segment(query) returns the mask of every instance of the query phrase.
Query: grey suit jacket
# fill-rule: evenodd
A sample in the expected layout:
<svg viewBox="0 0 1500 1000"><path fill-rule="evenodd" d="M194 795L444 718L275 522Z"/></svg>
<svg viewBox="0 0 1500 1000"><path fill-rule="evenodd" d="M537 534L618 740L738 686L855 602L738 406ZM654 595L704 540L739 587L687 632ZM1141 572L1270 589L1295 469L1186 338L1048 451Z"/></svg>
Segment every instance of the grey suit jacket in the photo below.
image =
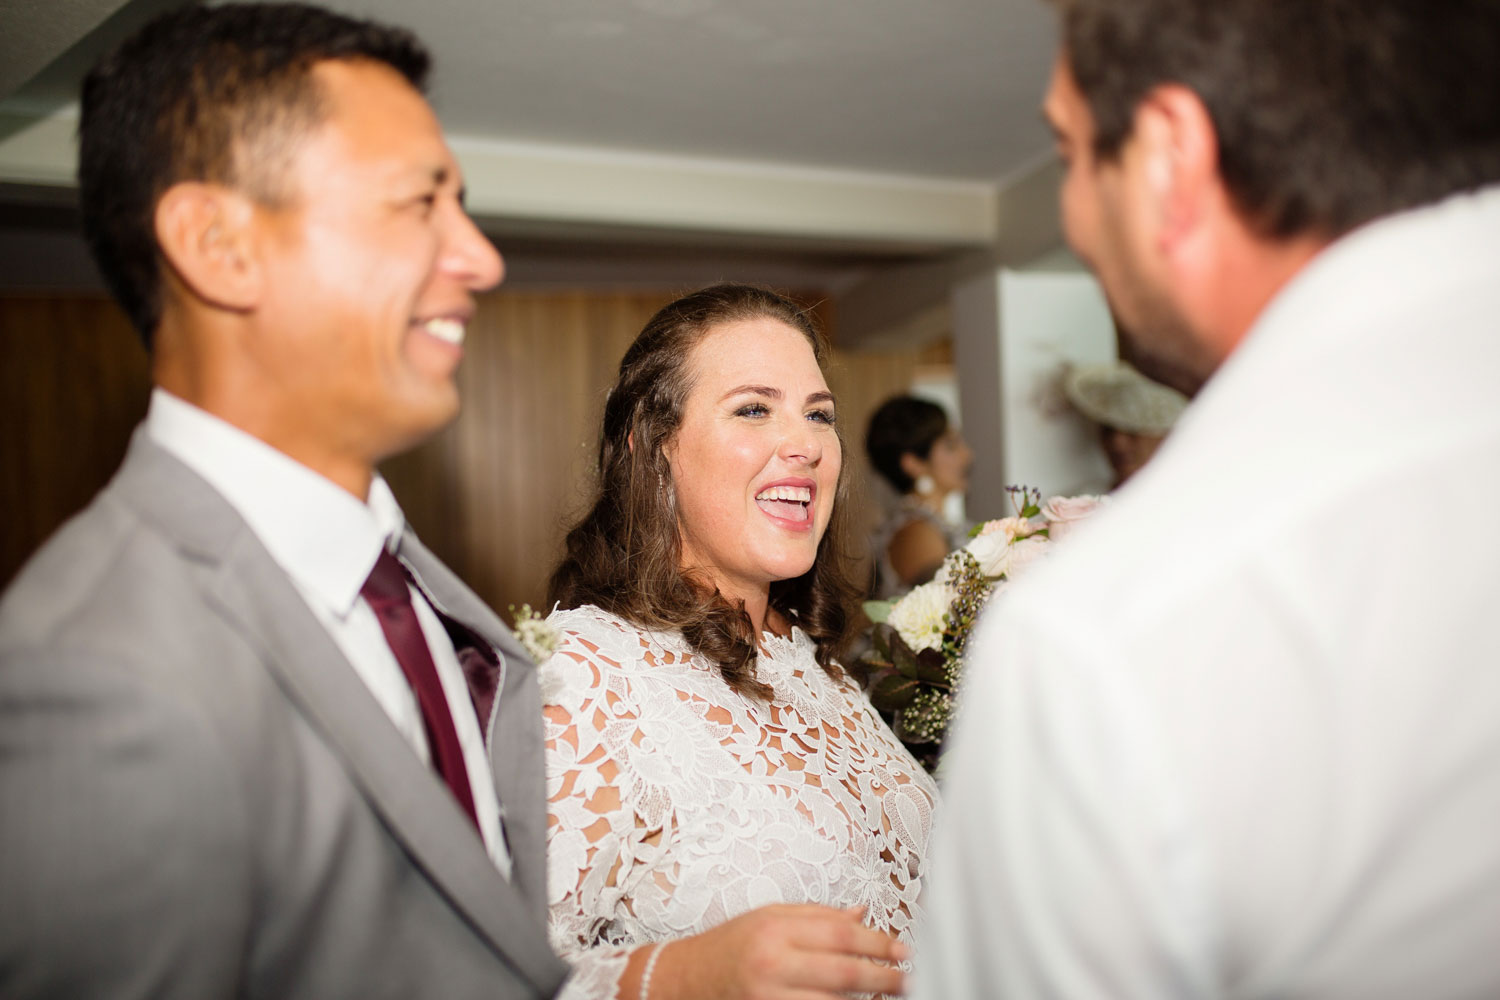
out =
<svg viewBox="0 0 1500 1000"><path fill-rule="evenodd" d="M514 862L513 882L497 874L471 824L437 778L423 767L285 575L233 509L198 476L138 431L122 469L96 500L43 547L0 602L0 996L214 998L543 997L552 995L568 972L545 940L545 814L539 698L534 666L498 618L410 534L399 550L446 611L492 642L506 657L504 684L490 722L492 762Z"/></svg>

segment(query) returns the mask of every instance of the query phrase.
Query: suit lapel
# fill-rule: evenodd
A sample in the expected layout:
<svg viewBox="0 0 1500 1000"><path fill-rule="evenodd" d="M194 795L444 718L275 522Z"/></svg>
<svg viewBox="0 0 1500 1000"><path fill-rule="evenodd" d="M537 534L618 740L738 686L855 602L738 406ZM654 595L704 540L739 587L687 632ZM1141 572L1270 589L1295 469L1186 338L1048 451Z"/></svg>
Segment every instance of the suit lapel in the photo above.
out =
<svg viewBox="0 0 1500 1000"><path fill-rule="evenodd" d="M535 664L502 621L409 531L401 543L400 553L443 609L494 646L503 659L503 684L489 728L489 757L499 799L505 811L505 825L514 863L512 875L527 899L535 901L535 918L546 919L545 851L546 811L540 698Z"/></svg>
<svg viewBox="0 0 1500 1000"><path fill-rule="evenodd" d="M417 864L499 953L544 995L554 991L565 969L549 949L538 913L545 907L545 895L536 895L540 908L521 894L534 891L539 876L533 871L518 889L498 874L468 820L438 780L424 768L285 574L227 502L201 478L138 432L116 484L124 498L203 563L207 591L225 620L260 651L265 666L289 698L320 733ZM540 856L528 848L525 867L532 867ZM539 776L541 767L533 755L525 765ZM500 703L511 695L509 678ZM533 741L540 747L539 720Z"/></svg>

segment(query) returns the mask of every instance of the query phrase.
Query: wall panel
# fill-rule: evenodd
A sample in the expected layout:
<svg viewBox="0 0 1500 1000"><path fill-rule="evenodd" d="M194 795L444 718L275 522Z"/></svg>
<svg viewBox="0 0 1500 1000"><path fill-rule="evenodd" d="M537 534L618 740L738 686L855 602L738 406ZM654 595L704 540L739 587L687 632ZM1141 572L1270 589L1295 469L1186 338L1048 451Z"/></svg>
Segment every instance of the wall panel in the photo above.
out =
<svg viewBox="0 0 1500 1000"><path fill-rule="evenodd" d="M146 352L121 311L106 296L11 296L0 298L0 584L8 583L32 551L105 484L123 457L132 430L145 413L151 386Z"/></svg>

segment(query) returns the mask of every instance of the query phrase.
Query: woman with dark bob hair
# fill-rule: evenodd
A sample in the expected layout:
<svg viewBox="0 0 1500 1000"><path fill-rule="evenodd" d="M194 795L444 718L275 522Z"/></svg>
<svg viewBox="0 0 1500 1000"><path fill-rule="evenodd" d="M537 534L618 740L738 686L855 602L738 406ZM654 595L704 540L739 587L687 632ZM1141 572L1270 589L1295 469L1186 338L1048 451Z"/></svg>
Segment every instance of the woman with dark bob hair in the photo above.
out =
<svg viewBox="0 0 1500 1000"><path fill-rule="evenodd" d="M850 621L841 532L842 446L824 373L825 346L808 314L783 296L745 285L717 285L679 299L656 313L626 353L605 405L594 501L572 532L550 588L559 647L540 672L548 753L550 937L591 995L627 998L741 996L752 986L832 998L850 992L899 993L921 878L936 787L837 664Z"/></svg>
<svg viewBox="0 0 1500 1000"><path fill-rule="evenodd" d="M944 517L945 502L951 494L965 492L973 454L956 427L952 427L942 406L907 394L886 400L870 418L866 435L866 452L873 466L898 497L872 536L871 547L877 569L876 594L881 597L895 596L931 579L948 553L964 544L964 526L951 523Z"/></svg>

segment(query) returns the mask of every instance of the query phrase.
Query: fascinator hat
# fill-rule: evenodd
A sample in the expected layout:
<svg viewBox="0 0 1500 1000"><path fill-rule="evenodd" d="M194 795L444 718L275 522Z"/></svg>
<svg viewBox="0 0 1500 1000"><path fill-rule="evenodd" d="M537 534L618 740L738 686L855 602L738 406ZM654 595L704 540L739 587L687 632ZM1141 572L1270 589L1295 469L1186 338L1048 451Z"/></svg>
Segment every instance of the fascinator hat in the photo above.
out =
<svg viewBox="0 0 1500 1000"><path fill-rule="evenodd" d="M1169 431L1188 402L1184 395L1149 379L1122 361L1107 364L1080 366L1069 371L1064 377L1064 391L1071 404L1081 413L1095 422L1129 433L1161 437Z"/></svg>

